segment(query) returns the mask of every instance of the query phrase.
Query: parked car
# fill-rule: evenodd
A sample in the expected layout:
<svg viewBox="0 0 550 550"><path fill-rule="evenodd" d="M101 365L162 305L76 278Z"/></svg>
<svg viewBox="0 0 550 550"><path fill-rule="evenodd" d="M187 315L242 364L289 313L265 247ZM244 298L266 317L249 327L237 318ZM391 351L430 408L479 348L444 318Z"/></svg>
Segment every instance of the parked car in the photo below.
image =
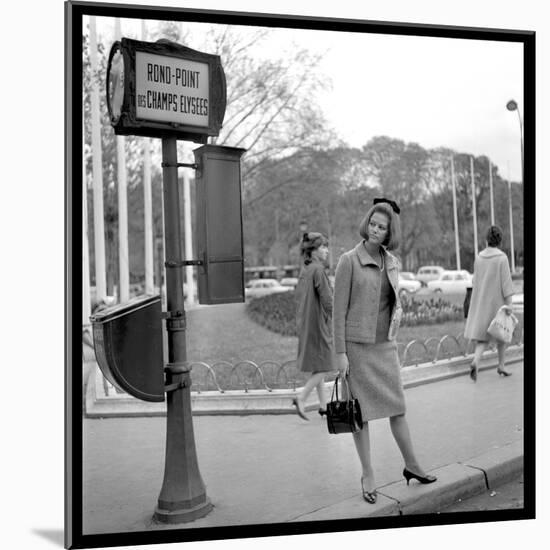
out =
<svg viewBox="0 0 550 550"><path fill-rule="evenodd" d="M296 286L298 282L298 278L294 277L287 277L282 279L281 278L280 284L283 286L288 287L291 289L295 289Z"/></svg>
<svg viewBox="0 0 550 550"><path fill-rule="evenodd" d="M423 285L421 286L427 286L427 282L434 280L439 279L441 275L444 271L444 267L432 265L430 266L424 266L420 267L416 275L416 279Z"/></svg>
<svg viewBox="0 0 550 550"><path fill-rule="evenodd" d="M470 280L470 283L472 283L473 275L469 272L466 270L460 270L458 271L464 275L464 276Z"/></svg>
<svg viewBox="0 0 550 550"><path fill-rule="evenodd" d="M281 285L276 279L262 278L264 279L256 279L249 281L245 288L245 297L250 298L254 298L264 296L269 294L285 292L292 290L291 287Z"/></svg>
<svg viewBox="0 0 550 550"><path fill-rule="evenodd" d="M418 291L421 287L421 283L416 279L415 275L411 272L400 272L399 275L398 287L398 291L400 295L407 295L412 294Z"/></svg>
<svg viewBox="0 0 550 550"><path fill-rule="evenodd" d="M453 270L442 271L440 278L427 282L427 288L436 293L461 294L465 294L467 287L471 286L471 279L461 271Z"/></svg>
<svg viewBox="0 0 550 550"><path fill-rule="evenodd" d="M518 313L524 314L524 293L523 279L514 279L513 282L514 294L512 297L512 311L517 314Z"/></svg>

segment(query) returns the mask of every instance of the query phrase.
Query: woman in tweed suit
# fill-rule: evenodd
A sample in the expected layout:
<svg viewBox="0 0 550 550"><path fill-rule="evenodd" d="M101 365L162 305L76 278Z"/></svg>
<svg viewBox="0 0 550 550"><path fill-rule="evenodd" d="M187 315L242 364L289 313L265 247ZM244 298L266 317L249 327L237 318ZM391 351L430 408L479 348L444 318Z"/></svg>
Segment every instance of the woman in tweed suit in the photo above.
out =
<svg viewBox="0 0 550 550"><path fill-rule="evenodd" d="M398 247L400 238L399 208L394 201L386 199L374 199L374 204L361 222L359 231L364 240L354 248L342 255L336 268L333 313L333 333L337 367L341 376L349 375L350 390L359 401L364 423L363 429L353 435L362 468L361 486L363 497L368 503L375 503L377 496L376 487L370 455L369 420L389 417L391 430L405 462L404 476L408 483L413 478L422 483L436 482L435 476L427 475L419 464L414 452L405 413L405 405L397 347L395 340L402 313L398 292L398 259L388 251Z"/></svg>

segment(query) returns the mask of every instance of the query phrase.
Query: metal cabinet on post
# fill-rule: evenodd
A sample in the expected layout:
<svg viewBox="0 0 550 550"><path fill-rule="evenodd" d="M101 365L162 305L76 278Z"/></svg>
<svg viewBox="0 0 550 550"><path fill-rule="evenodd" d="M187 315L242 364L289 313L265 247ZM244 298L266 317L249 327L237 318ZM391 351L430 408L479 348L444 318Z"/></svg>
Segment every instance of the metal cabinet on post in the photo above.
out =
<svg viewBox="0 0 550 550"><path fill-rule="evenodd" d="M198 271L198 285L199 303L204 304L217 304L237 302L244 302L244 266L241 191L241 173L240 160L245 151L244 149L223 146L206 145L194 150L197 167L196 180L197 230L197 246L198 256L202 263Z"/></svg>
<svg viewBox="0 0 550 550"><path fill-rule="evenodd" d="M160 296L136 298L128 302L110 307L91 316L93 330L95 354L99 366L106 379L117 388L139 399L154 402L165 401L164 384L164 368L162 342L162 317Z"/></svg>

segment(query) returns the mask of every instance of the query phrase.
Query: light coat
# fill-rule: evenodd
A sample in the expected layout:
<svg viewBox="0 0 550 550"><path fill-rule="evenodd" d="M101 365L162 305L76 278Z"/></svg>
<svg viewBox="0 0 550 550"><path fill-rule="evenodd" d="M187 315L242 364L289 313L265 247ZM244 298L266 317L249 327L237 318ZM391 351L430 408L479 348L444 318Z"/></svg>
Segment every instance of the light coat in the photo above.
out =
<svg viewBox="0 0 550 550"><path fill-rule="evenodd" d="M497 248L489 247L480 252L474 263L474 270L471 300L464 332L465 338L474 340L487 341L491 339L487 332L487 328L501 306L503 306L514 293L510 270L506 254Z"/></svg>
<svg viewBox="0 0 550 550"><path fill-rule="evenodd" d="M378 317L381 281L381 272L377 264L367 251L363 241L353 249L343 254L340 258L336 269L335 280L333 314L333 332L334 348L336 353L346 352L346 342L367 343L374 343L376 339L376 330ZM381 248L384 258L385 267L390 284L395 296L388 333L388 340L395 340L402 316L402 309L398 292L398 276L399 260L385 249Z"/></svg>

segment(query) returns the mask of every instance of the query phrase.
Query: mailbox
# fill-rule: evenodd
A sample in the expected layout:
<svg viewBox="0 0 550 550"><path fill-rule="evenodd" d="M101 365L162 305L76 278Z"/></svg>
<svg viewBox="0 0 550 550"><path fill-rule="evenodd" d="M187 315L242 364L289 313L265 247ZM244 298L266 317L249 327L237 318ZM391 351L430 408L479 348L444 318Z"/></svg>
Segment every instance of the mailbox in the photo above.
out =
<svg viewBox="0 0 550 550"><path fill-rule="evenodd" d="M161 301L159 296L134 298L128 302L105 309L90 317L92 323L95 354L99 366L106 379L117 388L141 400L157 402L164 401L164 372L161 313Z"/></svg>
<svg viewBox="0 0 550 550"><path fill-rule="evenodd" d="M240 158L246 150L238 148L210 145L205 145L194 150L197 167L196 180L196 192L197 246L198 256L202 263L198 271L198 284L199 304L217 304L239 302L244 302L244 269Z"/></svg>

